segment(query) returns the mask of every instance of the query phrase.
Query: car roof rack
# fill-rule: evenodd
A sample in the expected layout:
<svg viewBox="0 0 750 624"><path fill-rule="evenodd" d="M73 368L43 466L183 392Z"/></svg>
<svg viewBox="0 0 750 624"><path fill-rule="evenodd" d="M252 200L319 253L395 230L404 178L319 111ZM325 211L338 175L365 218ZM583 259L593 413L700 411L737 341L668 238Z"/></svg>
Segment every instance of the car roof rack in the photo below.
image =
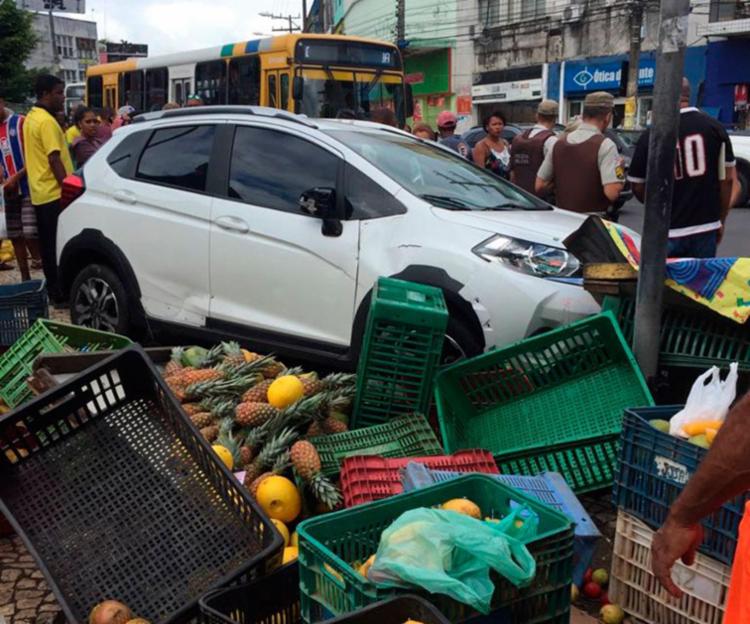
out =
<svg viewBox="0 0 750 624"><path fill-rule="evenodd" d="M231 105L210 105L208 106L198 106L143 113L134 118L133 123L145 122L156 120L219 114L240 115L250 115L275 118L293 122L313 128L319 127L305 116L291 113L287 111L268 107Z"/></svg>

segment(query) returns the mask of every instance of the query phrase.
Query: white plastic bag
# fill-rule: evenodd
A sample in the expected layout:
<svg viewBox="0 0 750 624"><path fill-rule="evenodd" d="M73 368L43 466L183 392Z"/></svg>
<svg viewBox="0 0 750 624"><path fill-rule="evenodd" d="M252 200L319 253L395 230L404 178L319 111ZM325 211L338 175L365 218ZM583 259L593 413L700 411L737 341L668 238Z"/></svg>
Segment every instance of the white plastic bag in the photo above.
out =
<svg viewBox="0 0 750 624"><path fill-rule="evenodd" d="M691 388L685 407L670 420L670 435L686 438L689 437L682 430L683 426L689 423L704 420L711 420L724 421L730 407L736 396L736 384L738 376L738 363L731 363L727 377L722 382L719 368L714 366L698 377Z"/></svg>

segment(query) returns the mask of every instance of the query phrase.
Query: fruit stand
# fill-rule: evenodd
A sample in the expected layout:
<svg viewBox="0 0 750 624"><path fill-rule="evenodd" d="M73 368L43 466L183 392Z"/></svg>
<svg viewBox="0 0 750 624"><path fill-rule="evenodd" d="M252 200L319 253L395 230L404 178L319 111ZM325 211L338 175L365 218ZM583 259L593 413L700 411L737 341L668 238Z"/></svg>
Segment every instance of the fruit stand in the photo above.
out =
<svg viewBox="0 0 750 624"><path fill-rule="evenodd" d="M70 624L137 624L302 622L369 623L521 622L568 624L573 601L608 624L621 624L626 612L649 624L667 621L651 618L654 587L648 564L650 538L681 486L652 468L655 453L694 470L706 450L657 430L651 421L670 418L678 408L656 407L612 311L441 369L431 345L446 312L434 292L387 280L380 291L357 374L320 373L226 341L207 348L191 345L142 349L123 337L88 334L89 330L56 324L33 325L0 360L17 389L18 407L0 418L0 509L27 547ZM489 567L486 609L418 582L385 583L387 538L402 516L422 510L472 526L529 556L535 568L526 580L509 578ZM725 507L726 516L710 524L698 572L710 591L691 592L669 614L677 624L719 624L739 500ZM613 482L618 515L609 546L576 495L606 499ZM406 546L415 547L435 530L416 524L400 534ZM612 572L589 567L595 549L611 549Z"/></svg>

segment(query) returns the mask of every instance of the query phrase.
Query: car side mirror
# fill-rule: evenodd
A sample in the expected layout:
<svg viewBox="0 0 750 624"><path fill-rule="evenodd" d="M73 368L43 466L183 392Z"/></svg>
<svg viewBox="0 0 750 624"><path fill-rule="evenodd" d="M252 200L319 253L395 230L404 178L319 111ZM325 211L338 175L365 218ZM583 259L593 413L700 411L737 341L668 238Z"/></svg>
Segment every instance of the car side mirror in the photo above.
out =
<svg viewBox="0 0 750 624"><path fill-rule="evenodd" d="M304 81L303 77L299 76L294 76L292 86L292 96L294 101L300 101L303 99L304 85Z"/></svg>
<svg viewBox="0 0 750 624"><path fill-rule="evenodd" d="M343 226L337 214L336 199L336 193L335 189L328 187L316 187L307 190L302 193L299 199L300 209L305 213L318 218L322 219L322 226L321 230L323 235L335 237L340 236L343 230Z"/></svg>
<svg viewBox="0 0 750 624"><path fill-rule="evenodd" d="M405 83L405 114L406 118L413 117L414 112L414 101L413 96L412 87L410 83Z"/></svg>

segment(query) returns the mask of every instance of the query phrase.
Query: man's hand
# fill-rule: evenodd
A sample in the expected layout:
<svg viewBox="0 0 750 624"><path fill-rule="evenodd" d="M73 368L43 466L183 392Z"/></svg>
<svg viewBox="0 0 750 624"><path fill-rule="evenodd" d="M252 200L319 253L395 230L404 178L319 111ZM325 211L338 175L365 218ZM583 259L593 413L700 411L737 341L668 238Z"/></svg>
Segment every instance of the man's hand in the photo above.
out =
<svg viewBox="0 0 750 624"><path fill-rule="evenodd" d="M682 526L669 517L662 527L656 533L651 548L653 572L663 587L676 598L680 598L683 594L682 590L672 581L671 570L675 562L680 558L685 565L693 565L695 558L695 553L703 538L703 530L700 525Z"/></svg>

